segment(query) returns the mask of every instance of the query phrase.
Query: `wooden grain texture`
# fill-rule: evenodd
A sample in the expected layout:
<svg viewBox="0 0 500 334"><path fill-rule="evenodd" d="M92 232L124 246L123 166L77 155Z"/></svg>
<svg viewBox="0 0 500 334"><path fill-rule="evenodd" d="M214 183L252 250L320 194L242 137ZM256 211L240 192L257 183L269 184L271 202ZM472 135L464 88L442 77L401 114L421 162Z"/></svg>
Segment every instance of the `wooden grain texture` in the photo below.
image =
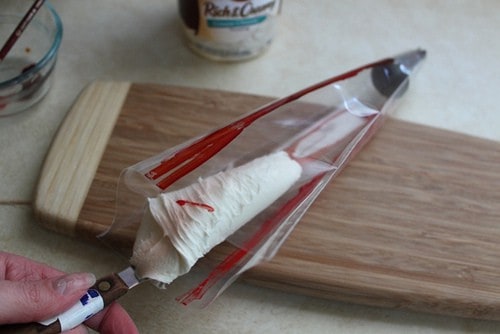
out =
<svg viewBox="0 0 500 334"><path fill-rule="evenodd" d="M246 281L268 287L320 297L372 305L486 319L500 319L500 225L500 155L498 143L411 123L389 119L382 129L340 176L323 191L272 261L260 265L243 276ZM237 116L267 102L270 98L210 90L143 84L132 84L96 173L91 180L79 180L91 183L84 205L74 225L76 235L90 240L109 226L113 217L116 182L122 168L223 124ZM117 240L125 249L133 243L134 230L117 235ZM213 258L225 253L227 245L221 245L210 254Z"/></svg>
<svg viewBox="0 0 500 334"><path fill-rule="evenodd" d="M130 82L112 83L98 82L87 87L73 106L72 111L68 114L53 141L42 170L35 196L35 213L41 222L54 230L71 235L75 234L77 221L92 180L99 165L102 155L105 150L124 101L130 86Z"/></svg>

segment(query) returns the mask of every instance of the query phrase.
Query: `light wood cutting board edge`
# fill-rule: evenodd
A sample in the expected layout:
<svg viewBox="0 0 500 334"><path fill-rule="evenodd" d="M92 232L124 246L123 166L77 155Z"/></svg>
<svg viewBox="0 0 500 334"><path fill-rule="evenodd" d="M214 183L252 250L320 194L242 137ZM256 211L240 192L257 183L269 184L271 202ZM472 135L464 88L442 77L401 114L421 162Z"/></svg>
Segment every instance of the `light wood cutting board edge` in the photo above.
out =
<svg viewBox="0 0 500 334"><path fill-rule="evenodd" d="M90 83L82 92L60 126L47 154L39 179L38 187L35 191L34 212L38 222L47 228L66 235L75 236L75 227L81 210L99 164L120 113L131 84L127 82L97 82Z"/></svg>

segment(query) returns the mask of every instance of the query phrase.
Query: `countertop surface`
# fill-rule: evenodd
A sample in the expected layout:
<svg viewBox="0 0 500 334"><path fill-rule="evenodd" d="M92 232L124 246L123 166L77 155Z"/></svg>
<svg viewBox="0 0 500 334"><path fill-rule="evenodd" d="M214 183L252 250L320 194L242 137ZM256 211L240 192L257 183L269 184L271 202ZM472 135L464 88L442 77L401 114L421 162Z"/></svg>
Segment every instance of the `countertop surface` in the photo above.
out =
<svg viewBox="0 0 500 334"><path fill-rule="evenodd" d="M495 0L351 1L285 1L278 22L278 34L270 49L262 56L250 61L235 63L219 63L207 60L191 52L185 45L180 26L176 0L133 1L129 0L51 0L64 23L64 35L51 91L40 103L25 112L0 119L0 249L32 258L67 271L91 271L100 276L123 268L128 261L111 251L46 230L37 224L32 213L33 194L44 158L55 132L81 90L94 80L128 81L178 85L281 97L321 80L374 60L419 47L426 49L429 55L412 84L406 100L394 114L396 118L459 132L500 142L498 96L500 84L500 2ZM254 333L268 332L299 333L497 333L500 323L361 306L273 291L236 282L208 308L201 310L185 310L172 300L180 291L171 290L159 291L151 285L145 284L133 290L121 300L142 333Z"/></svg>

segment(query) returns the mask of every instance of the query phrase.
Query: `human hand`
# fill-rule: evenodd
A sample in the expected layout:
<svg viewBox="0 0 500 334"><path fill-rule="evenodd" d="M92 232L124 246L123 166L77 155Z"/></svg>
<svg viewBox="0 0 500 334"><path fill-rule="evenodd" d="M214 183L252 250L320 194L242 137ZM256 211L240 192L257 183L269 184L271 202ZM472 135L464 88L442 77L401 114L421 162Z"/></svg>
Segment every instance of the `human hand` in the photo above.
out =
<svg viewBox="0 0 500 334"><path fill-rule="evenodd" d="M95 282L95 275L86 273L67 274L44 264L38 263L29 259L0 251L0 326L6 324L37 322L45 320L62 313L76 303L80 298ZM132 334L139 333L131 318L119 304L113 303L90 319L84 324L103 334L128 333ZM73 334L88 333L85 325L81 325L67 333Z"/></svg>

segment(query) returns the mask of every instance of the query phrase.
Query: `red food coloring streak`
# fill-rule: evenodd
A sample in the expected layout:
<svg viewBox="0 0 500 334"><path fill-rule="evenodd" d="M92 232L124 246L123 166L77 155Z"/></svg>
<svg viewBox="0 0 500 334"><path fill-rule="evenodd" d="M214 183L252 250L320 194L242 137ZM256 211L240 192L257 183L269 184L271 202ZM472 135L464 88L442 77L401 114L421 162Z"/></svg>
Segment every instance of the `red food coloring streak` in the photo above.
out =
<svg viewBox="0 0 500 334"><path fill-rule="evenodd" d="M201 207L205 209L209 212L214 212L215 210L213 207L207 204L194 202L185 200L178 200L175 202L181 206L189 205Z"/></svg>
<svg viewBox="0 0 500 334"><path fill-rule="evenodd" d="M245 117L215 131L207 135L189 146L185 147L167 159L161 161L159 165L144 174L149 180L159 180L156 184L158 188L164 190L172 184L204 163L233 141L243 130L255 121L268 114L274 110L303 96L309 93L338 81L344 80L353 77L364 70L378 66L390 64L394 62L394 58L389 58L366 65L318 83L295 93L289 96L270 103L266 105Z"/></svg>

